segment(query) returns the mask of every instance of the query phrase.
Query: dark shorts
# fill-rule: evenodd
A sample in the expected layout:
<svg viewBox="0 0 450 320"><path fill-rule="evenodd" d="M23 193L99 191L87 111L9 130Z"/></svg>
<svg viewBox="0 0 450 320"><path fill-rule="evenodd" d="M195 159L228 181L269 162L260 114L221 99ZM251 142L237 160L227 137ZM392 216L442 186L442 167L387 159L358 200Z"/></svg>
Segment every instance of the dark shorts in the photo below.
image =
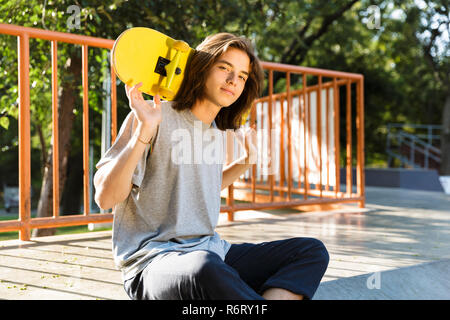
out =
<svg viewBox="0 0 450 320"><path fill-rule="evenodd" d="M282 288L303 296L307 299L311 299L316 291L327 268L329 260L328 252L321 241L313 238L292 238L288 239L254 244L250 243L232 244L226 256L224 261L215 253L203 250L188 252L174 252L152 262L141 272L134 277L124 282L124 288L131 299L172 300L259 300L263 299L262 294L269 288Z"/></svg>

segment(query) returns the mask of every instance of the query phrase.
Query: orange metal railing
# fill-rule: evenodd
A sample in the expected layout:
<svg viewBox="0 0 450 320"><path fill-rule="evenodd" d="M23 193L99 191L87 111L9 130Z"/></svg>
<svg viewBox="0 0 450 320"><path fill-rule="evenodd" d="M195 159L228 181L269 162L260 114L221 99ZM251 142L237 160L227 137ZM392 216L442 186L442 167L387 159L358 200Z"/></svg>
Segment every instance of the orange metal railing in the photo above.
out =
<svg viewBox="0 0 450 320"><path fill-rule="evenodd" d="M279 129L279 144L274 143L272 134L268 135L268 149L263 156L273 159L280 154L279 166L264 179L256 176L257 167L260 163L253 165L252 171L222 192L222 196L227 198L226 205L221 208L221 212L228 212L228 219L233 221L233 213L239 210L264 209L271 209L287 207L303 210L311 210L313 206L323 207L345 203L357 203L360 208L365 206L364 175L364 107L363 76L358 74L275 63L261 62L268 75L268 95L256 100L252 109L249 126L258 120L260 124L257 128L258 136L266 128L270 133L274 127ZM340 138L345 139L345 192L341 192L340 163ZM284 92L274 94L273 81L274 72L285 73L286 87ZM352 105L352 84L354 84L354 95L356 99L354 106L356 133L356 160L352 155ZM340 86L345 88L345 132L340 132ZM291 77L294 74L301 76L301 89L291 90ZM227 154L230 159L235 149L232 141L227 139ZM352 168L354 162L356 166L356 192L353 192ZM318 181L310 182L313 163L318 174ZM279 122L272 117L276 106L281 109ZM295 154L297 161L297 176L293 175L293 160ZM333 186L330 186L330 166L334 166ZM317 84L308 85L307 77L315 77ZM323 110L326 115L325 127L321 122ZM316 123L312 123L311 114L315 110ZM292 102L297 96L298 105L295 110ZM301 139L292 135L303 130ZM266 109L256 107L262 103L268 103ZM311 97L312 93L316 93L315 104ZM234 203L235 199L245 201L245 203ZM326 92L324 102L322 98L322 91ZM295 119L297 126L291 125ZM296 111L296 120L292 111ZM329 130L331 121L333 130ZM311 131L315 125L314 135ZM315 142L316 150L312 147ZM287 141L283 141L286 134ZM321 145L325 139L325 146ZM283 117L286 112L286 121ZM329 79L324 83L324 78ZM293 185L297 180L297 186ZM264 117L268 118L266 123Z"/></svg>
<svg viewBox="0 0 450 320"><path fill-rule="evenodd" d="M0 24L0 33L18 37L19 97L19 219L15 221L0 221L0 231L19 231L19 238L25 241L30 239L30 230L34 228L42 228L81 225L90 223L111 222L114 216L110 213L92 215L89 211L89 128L88 85L88 47L111 49L115 41L92 37L5 24ZM58 116L58 108L57 81L58 77L57 60L57 50L58 42L82 45L82 73L83 95L83 153L84 211L83 215L75 215L61 216L59 212L59 198L59 185ZM53 148L53 217L31 218L31 169L30 146L30 92L29 69L29 44L30 38L42 39L51 41L52 69L52 112ZM117 132L116 109L116 95L115 74L111 67L112 83L111 88L112 120L112 137L115 138Z"/></svg>
<svg viewBox="0 0 450 320"><path fill-rule="evenodd" d="M234 212L241 210L306 206L355 202L362 208L365 200L364 187L364 121L363 76L358 74L266 62L262 62L262 66L268 73L268 96L257 99L254 103L250 117L251 125L259 119L260 130L278 128L283 135L280 145L274 145L269 134L268 141L269 149L264 156L275 158L276 153L280 155L280 171L266 175L266 180L257 177L257 165L253 165L250 176L240 179L228 187L221 195L226 198L226 205L221 206L221 212L228 212L228 219L232 221ZM0 33L18 37L19 90L19 219L11 221L0 221L0 232L19 231L19 238L26 241L30 239L30 229L82 225L90 223L113 222L113 213L92 214L89 210L89 129L88 80L88 47L111 49L115 41L111 40L4 24L0 24ZM83 158L84 210L83 215L61 215L59 211L59 200L58 118L57 71L58 42L82 45L83 121ZM52 69L52 117L53 141L53 217L31 218L31 202L30 113L29 56L29 38L37 38L51 41ZM340 190L340 121L339 87L346 87L346 164L346 189L345 193ZM352 84L356 84L356 194L352 190ZM111 100L112 116L111 133L113 142L117 134L116 95L116 75L111 67ZM274 93L273 81L274 72L286 73L286 92ZM325 108L327 116L332 109L333 131L329 130L329 116L323 133L322 129L322 90L326 90ZM302 75L302 89L291 90L290 77L295 74ZM277 105L288 114L285 122L283 110L280 123L271 116ZM335 176L333 186L329 185L330 171L330 153L334 156ZM234 152L232 139L227 139L227 159L231 162ZM315 163L319 173L319 181L311 182L312 163ZM294 150L297 156L298 174L295 178L292 170ZM313 160L307 158L307 154L313 154L313 141L316 141L318 152ZM317 77L317 84L307 86L307 76ZM297 139L292 136L293 131L299 133L302 129L304 139ZM327 153L323 154L321 144L325 136ZM311 123L311 116L314 110L317 124ZM293 126L295 110L299 121ZM328 148L330 139L334 142L331 152ZM234 203L235 199L248 201L246 203ZM312 96L315 92L316 98L315 110ZM324 184L323 177L324 167L327 175ZM293 101L298 101L298 108L294 108ZM287 142L283 141L286 129ZM266 113L262 106L267 103ZM332 79L324 83L324 78ZM274 176L280 176L277 182ZM315 133L311 133L315 125ZM330 91L333 98L329 98ZM268 125L264 125L266 118ZM293 185L297 179L297 186Z"/></svg>

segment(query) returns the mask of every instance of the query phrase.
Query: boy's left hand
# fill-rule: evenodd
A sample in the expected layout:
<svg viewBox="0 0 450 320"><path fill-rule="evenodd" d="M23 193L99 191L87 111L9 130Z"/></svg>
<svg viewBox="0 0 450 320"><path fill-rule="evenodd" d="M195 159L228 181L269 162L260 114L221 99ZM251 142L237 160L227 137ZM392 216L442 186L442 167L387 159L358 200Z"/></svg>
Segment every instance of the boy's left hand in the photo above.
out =
<svg viewBox="0 0 450 320"><path fill-rule="evenodd" d="M246 153L246 157L245 164L256 164L258 156L257 143L257 139L256 124L253 124L252 126L245 128L238 129L236 132L236 136L241 146L245 149Z"/></svg>

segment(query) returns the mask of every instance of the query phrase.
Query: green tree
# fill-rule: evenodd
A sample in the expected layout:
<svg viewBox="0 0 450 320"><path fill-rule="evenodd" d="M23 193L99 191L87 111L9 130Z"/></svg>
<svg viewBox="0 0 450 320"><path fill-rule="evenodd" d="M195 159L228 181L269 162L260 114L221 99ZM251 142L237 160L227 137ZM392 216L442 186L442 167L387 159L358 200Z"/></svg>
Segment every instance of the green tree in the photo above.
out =
<svg viewBox="0 0 450 320"><path fill-rule="evenodd" d="M441 0L437 1L422 1L420 7L414 2L401 3L406 16L403 26L404 42L399 45L408 43L417 49L415 57L422 62L413 69L414 61L409 66L409 71L405 73L405 80L410 82L411 87L415 88L422 104L418 109L426 109L430 115L426 118L441 119L442 123L441 144L441 162L440 171L441 175L450 175L450 43L449 39L450 31L450 13L448 1ZM402 65L406 71L408 66ZM399 55L403 56L400 50ZM412 69L414 73L410 74Z"/></svg>

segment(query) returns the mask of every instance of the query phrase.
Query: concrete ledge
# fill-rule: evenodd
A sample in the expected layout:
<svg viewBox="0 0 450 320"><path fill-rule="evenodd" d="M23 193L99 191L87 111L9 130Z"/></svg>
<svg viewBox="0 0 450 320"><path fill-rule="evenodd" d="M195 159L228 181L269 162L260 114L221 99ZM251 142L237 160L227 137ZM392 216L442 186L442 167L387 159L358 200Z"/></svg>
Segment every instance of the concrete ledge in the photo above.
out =
<svg viewBox="0 0 450 320"><path fill-rule="evenodd" d="M372 273L346 278L321 283L313 299L316 300L420 300L438 300L442 299L446 300L450 299L450 279L448 276L448 270L450 270L450 259L390 270Z"/></svg>
<svg viewBox="0 0 450 320"><path fill-rule="evenodd" d="M391 168L365 168L365 186L386 187L390 187L419 190L436 191L445 192L439 180L439 176L437 170L413 169ZM346 177L346 169L341 167L340 175L341 183L345 185ZM356 169L353 169L352 176L353 184L356 185Z"/></svg>

